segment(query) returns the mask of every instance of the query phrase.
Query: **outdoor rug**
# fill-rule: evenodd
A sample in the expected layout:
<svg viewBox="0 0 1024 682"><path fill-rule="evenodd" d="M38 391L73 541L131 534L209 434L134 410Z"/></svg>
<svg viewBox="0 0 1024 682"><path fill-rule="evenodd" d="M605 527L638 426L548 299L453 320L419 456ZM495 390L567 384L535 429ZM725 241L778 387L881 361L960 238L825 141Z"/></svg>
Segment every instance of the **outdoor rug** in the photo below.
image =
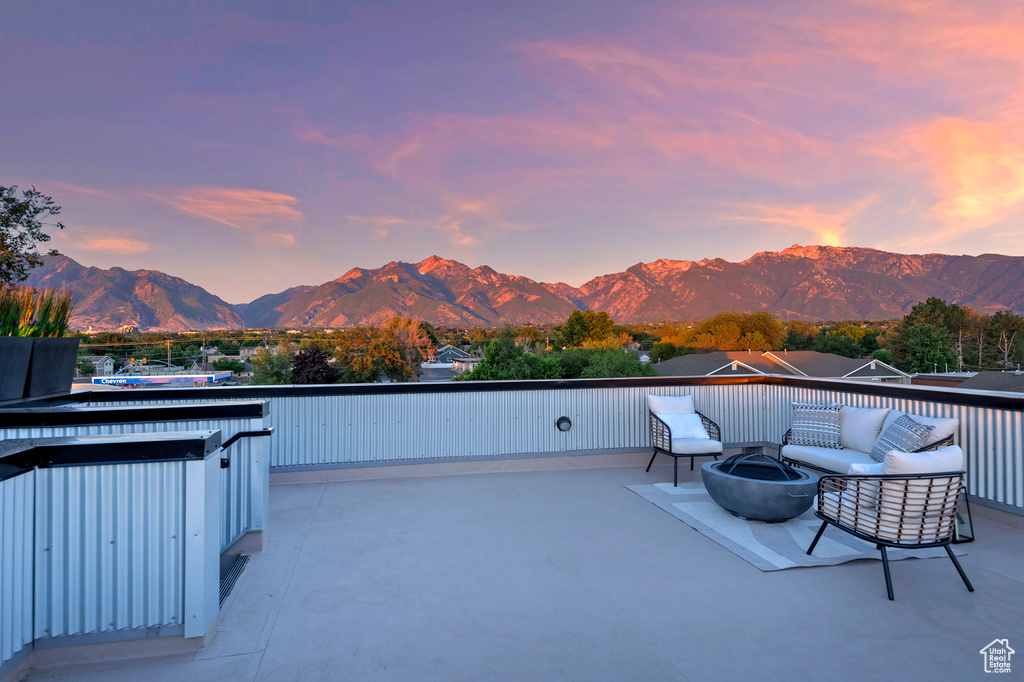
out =
<svg viewBox="0 0 1024 682"><path fill-rule="evenodd" d="M771 571L803 566L817 566L832 565L860 559L881 560L881 555L874 545L833 527L827 529L810 557L805 553L822 522L814 515L813 507L802 515L783 523L769 523L740 519L717 505L707 493L702 483L688 482L675 487L670 483L625 486L631 491L679 519L707 537L763 571ZM948 557L945 550L941 547L917 550L887 549L890 561L912 558ZM954 553L959 556L965 553L954 548Z"/></svg>

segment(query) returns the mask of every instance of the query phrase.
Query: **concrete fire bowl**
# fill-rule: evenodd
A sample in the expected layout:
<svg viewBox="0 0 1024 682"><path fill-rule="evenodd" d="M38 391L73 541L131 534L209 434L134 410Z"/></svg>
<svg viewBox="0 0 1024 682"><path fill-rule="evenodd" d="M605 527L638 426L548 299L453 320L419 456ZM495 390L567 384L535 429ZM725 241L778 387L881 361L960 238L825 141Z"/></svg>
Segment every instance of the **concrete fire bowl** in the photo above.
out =
<svg viewBox="0 0 1024 682"><path fill-rule="evenodd" d="M772 523L785 521L800 515L809 509L816 496L819 477L812 473L783 466L767 457L756 455L762 460L748 459L735 462L731 460L708 462L701 466L703 482L708 493L717 504L739 517L749 520L759 520Z"/></svg>

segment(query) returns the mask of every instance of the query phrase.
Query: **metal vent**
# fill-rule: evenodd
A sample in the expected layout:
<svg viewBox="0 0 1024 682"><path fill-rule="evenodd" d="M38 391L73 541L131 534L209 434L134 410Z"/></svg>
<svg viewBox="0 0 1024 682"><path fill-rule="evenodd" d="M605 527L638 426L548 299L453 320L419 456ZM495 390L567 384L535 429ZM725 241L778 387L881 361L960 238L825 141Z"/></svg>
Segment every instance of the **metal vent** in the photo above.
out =
<svg viewBox="0 0 1024 682"><path fill-rule="evenodd" d="M249 556L243 554L236 557L227 573L221 580L219 594L219 604L222 605L229 594L234 584L249 560Z"/></svg>

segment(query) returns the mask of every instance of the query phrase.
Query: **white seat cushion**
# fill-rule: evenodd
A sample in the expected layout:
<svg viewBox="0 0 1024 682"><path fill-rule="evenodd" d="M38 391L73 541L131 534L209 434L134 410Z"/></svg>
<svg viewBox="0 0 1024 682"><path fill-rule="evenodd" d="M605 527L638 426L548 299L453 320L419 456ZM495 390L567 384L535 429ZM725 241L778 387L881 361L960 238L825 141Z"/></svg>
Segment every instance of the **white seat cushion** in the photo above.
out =
<svg viewBox="0 0 1024 682"><path fill-rule="evenodd" d="M863 463L854 463L850 465L847 473L850 475L877 475L882 473L882 469L883 463L879 462L872 462L871 464Z"/></svg>
<svg viewBox="0 0 1024 682"><path fill-rule="evenodd" d="M670 429L672 439L706 439L711 438L704 426L700 416L694 413L688 414L677 414L668 413L655 415L664 422Z"/></svg>
<svg viewBox="0 0 1024 682"><path fill-rule="evenodd" d="M650 412L660 415L665 414L690 414L695 413L695 409L692 395L672 396L647 394L647 403Z"/></svg>
<svg viewBox="0 0 1024 682"><path fill-rule="evenodd" d="M708 438L695 439L673 438L671 442L672 453L688 455L693 454L720 454L723 450L723 445L721 441L715 440Z"/></svg>
<svg viewBox="0 0 1024 682"><path fill-rule="evenodd" d="M787 444L783 446L781 452L784 457L801 462L833 472L844 474L848 472L850 465L855 463L870 464L874 462L868 453L850 449L840 449Z"/></svg>
<svg viewBox="0 0 1024 682"><path fill-rule="evenodd" d="M886 418L890 411L890 408L859 408L843 406L840 411L840 443L843 448L858 450L864 452L870 452L879 436Z"/></svg>

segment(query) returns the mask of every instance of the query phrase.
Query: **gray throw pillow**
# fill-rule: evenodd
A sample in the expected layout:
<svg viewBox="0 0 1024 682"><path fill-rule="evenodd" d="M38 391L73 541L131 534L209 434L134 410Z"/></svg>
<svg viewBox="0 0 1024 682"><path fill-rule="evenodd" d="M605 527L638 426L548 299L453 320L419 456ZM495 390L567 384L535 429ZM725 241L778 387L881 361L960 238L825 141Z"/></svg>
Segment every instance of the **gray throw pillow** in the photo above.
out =
<svg viewBox="0 0 1024 682"><path fill-rule="evenodd" d="M911 453L927 444L929 436L934 427L922 424L912 419L906 415L902 415L891 424L878 438L870 454L873 459L878 462L883 462L887 453L892 450Z"/></svg>
<svg viewBox="0 0 1024 682"><path fill-rule="evenodd" d="M812 446L836 449L841 449L840 438L840 413L841 405L835 404L826 406L813 404L793 403L793 413L792 430L789 442L794 445Z"/></svg>

